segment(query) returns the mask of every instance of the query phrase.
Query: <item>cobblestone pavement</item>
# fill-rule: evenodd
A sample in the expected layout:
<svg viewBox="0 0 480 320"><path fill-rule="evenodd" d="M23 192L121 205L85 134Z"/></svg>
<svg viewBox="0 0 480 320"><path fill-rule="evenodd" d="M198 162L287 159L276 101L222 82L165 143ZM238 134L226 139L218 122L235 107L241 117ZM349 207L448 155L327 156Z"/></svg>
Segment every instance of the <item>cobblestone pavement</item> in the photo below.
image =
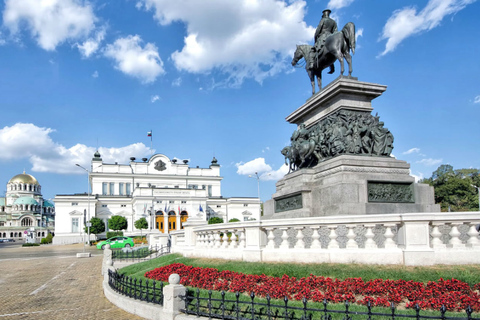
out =
<svg viewBox="0 0 480 320"><path fill-rule="evenodd" d="M118 308L109 302L103 295L101 268L102 256L98 250L91 258L77 258L73 251L82 252L83 246L77 244L78 248L71 246L51 246L47 249L40 247L30 247L26 248L18 247L1 248L0 259L0 320L7 319L62 319L113 319L117 320L128 319L142 319ZM57 254L44 257L27 257L37 250L46 250L47 254L52 247ZM16 258L5 258L7 251L9 257L13 253L17 253ZM63 249L65 254L60 254Z"/></svg>

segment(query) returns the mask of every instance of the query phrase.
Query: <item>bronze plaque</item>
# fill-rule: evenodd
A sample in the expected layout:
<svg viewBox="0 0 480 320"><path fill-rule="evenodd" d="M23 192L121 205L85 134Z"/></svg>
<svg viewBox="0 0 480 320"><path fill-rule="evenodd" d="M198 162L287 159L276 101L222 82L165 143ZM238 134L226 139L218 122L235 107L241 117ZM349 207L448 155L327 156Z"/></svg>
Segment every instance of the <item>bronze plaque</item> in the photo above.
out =
<svg viewBox="0 0 480 320"><path fill-rule="evenodd" d="M275 212L281 212L293 210L302 208L302 194L298 194L293 196L276 200L275 201Z"/></svg>
<svg viewBox="0 0 480 320"><path fill-rule="evenodd" d="M371 202L396 203L413 203L415 202L414 198L413 185L412 183L402 183L380 182L368 182L368 201Z"/></svg>

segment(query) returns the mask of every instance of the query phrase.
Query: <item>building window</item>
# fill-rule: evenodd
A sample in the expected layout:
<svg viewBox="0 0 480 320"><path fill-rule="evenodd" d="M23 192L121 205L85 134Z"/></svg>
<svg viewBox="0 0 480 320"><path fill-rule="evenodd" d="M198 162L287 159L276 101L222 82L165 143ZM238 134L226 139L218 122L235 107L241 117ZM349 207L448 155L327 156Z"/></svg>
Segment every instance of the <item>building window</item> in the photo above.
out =
<svg viewBox="0 0 480 320"><path fill-rule="evenodd" d="M175 201L171 200L170 199L169 203L175 203Z"/></svg>
<svg viewBox="0 0 480 320"><path fill-rule="evenodd" d="M162 203L161 199L160 201L155 202L157 203Z"/></svg>
<svg viewBox="0 0 480 320"><path fill-rule="evenodd" d="M131 195L131 185L130 183L126 183L126 195Z"/></svg>
<svg viewBox="0 0 480 320"><path fill-rule="evenodd" d="M244 221L248 221L249 219L249 217L244 217Z"/></svg>
<svg viewBox="0 0 480 320"><path fill-rule="evenodd" d="M124 195L124 183L119 183L119 195L122 195L120 196Z"/></svg>
<svg viewBox="0 0 480 320"><path fill-rule="evenodd" d="M21 226L32 226L33 224L31 219L30 218L26 218L21 221Z"/></svg>
<svg viewBox="0 0 480 320"><path fill-rule="evenodd" d="M175 188L179 188L179 186L177 185L175 186L173 187Z"/></svg>
<svg viewBox="0 0 480 320"><path fill-rule="evenodd" d="M107 184L108 183L104 182L102 184L102 195L107 195Z"/></svg>
<svg viewBox="0 0 480 320"><path fill-rule="evenodd" d="M5 226L5 223L4 222L0 222L0 226Z"/></svg>
<svg viewBox="0 0 480 320"><path fill-rule="evenodd" d="M221 208L221 205L217 205L217 208Z"/></svg>
<svg viewBox="0 0 480 320"><path fill-rule="evenodd" d="M126 207L126 205L124 204L122 204L121 207Z"/></svg>
<svg viewBox="0 0 480 320"><path fill-rule="evenodd" d="M181 201L182 204L186 204L188 202L186 201Z"/></svg>
<svg viewBox="0 0 480 320"><path fill-rule="evenodd" d="M79 232L79 218L72 218L72 233L76 233Z"/></svg>
<svg viewBox="0 0 480 320"><path fill-rule="evenodd" d="M108 206L107 204L102 204L103 209L104 208Z"/></svg>
<svg viewBox="0 0 480 320"><path fill-rule="evenodd" d="M211 197L212 195L212 186L210 185L208 185L208 196Z"/></svg>
<svg viewBox="0 0 480 320"><path fill-rule="evenodd" d="M78 206L78 202L72 202L71 205L74 206Z"/></svg>
<svg viewBox="0 0 480 320"><path fill-rule="evenodd" d="M242 205L245 207L246 207L249 205L247 204Z"/></svg>
<svg viewBox="0 0 480 320"><path fill-rule="evenodd" d="M110 191L109 195L114 195L114 183L112 182L108 185L110 186L109 191Z"/></svg>

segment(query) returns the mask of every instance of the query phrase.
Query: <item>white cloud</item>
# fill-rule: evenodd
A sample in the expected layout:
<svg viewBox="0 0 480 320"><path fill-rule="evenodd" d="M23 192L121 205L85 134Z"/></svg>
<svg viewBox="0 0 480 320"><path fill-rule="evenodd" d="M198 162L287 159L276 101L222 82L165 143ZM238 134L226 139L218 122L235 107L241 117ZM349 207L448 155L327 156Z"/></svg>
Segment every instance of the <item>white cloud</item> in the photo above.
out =
<svg viewBox="0 0 480 320"><path fill-rule="evenodd" d="M100 44L103 40L106 32L105 29L102 29L98 31L97 30L96 34L94 38L90 38L83 42L83 44L78 44L76 45L81 53L83 57L87 58L91 56L94 53L98 51Z"/></svg>
<svg viewBox="0 0 480 320"><path fill-rule="evenodd" d="M474 102L475 103L480 103L480 95L479 95L475 97Z"/></svg>
<svg viewBox="0 0 480 320"><path fill-rule="evenodd" d="M417 9L414 7L406 7L402 9L394 11L392 15L385 24L380 40L387 39L385 50L379 55L382 56L392 51L405 39L413 35L426 31L428 31L438 26L445 16L455 13L463 9L468 5L476 1L477 0L430 0L424 9L417 13Z"/></svg>
<svg viewBox="0 0 480 320"><path fill-rule="evenodd" d="M327 8L332 10L337 9L338 9L349 6L355 0L330 0L327 5Z"/></svg>
<svg viewBox="0 0 480 320"><path fill-rule="evenodd" d="M76 40L85 38L94 30L96 18L94 14L91 6L88 2L80 0L6 0L3 15L3 25L8 28L12 34L16 35L21 31L20 29L24 26L29 30L32 37L36 40L38 45L42 48L49 51L55 50L56 46L68 40Z"/></svg>
<svg viewBox="0 0 480 320"><path fill-rule="evenodd" d="M163 63L159 55L157 47L152 43L148 43L142 48L140 44L143 43L139 35L131 36L131 35L125 38L119 38L112 44L108 44L105 50L105 56L114 59L116 63L115 68L130 76L137 78L143 83L150 83L156 80L157 76L164 74Z"/></svg>
<svg viewBox="0 0 480 320"><path fill-rule="evenodd" d="M151 102L153 103L160 99L161 98L157 95L155 95L151 97Z"/></svg>
<svg viewBox="0 0 480 320"><path fill-rule="evenodd" d="M98 78L99 76L99 75L98 71L95 71L92 75L93 78Z"/></svg>
<svg viewBox="0 0 480 320"><path fill-rule="evenodd" d="M406 155L415 153L419 153L420 151L420 149L418 148L412 148L408 150L402 153L402 154Z"/></svg>
<svg viewBox="0 0 480 320"><path fill-rule="evenodd" d="M302 0L296 0L288 2L272 0L212 0L207 3L196 0L173 1L165 0L139 0L136 7L154 11L155 18L162 25L167 25L175 21L183 22L186 26L186 35L184 39L184 47L179 51L174 52L171 57L177 69L195 73L208 73L214 70L219 71L227 77L216 83L216 86L233 86L240 85L245 78L252 78L261 83L265 78L278 73L287 68L286 60L291 58L296 44L313 40L314 28L306 25L304 20L306 2Z"/></svg>
<svg viewBox="0 0 480 320"><path fill-rule="evenodd" d="M77 163L88 168L91 159L97 148L86 146L82 144L77 144L69 148L54 142L50 136L55 130L50 128L38 127L30 123L18 123L10 127L6 126L0 130L0 161L17 160L22 157L28 159L32 165L32 171L37 172L49 172L63 174L82 174L75 165ZM99 148L103 161L111 163L115 162L126 163L131 156L135 156L148 154L151 150L142 143L136 143L124 147L116 148Z"/></svg>
<svg viewBox="0 0 480 320"><path fill-rule="evenodd" d="M172 86L177 87L179 87L180 86L182 82L182 77L181 79L180 77L172 81Z"/></svg>
<svg viewBox="0 0 480 320"><path fill-rule="evenodd" d="M237 168L237 174L244 175L254 175L257 173L259 176L260 180L266 181L269 180L278 180L282 178L288 171L288 166L282 166L277 170L273 170L271 166L265 163L265 158L257 158L246 163L241 162L235 164Z"/></svg>
<svg viewBox="0 0 480 320"><path fill-rule="evenodd" d="M364 29L362 28L358 28L360 29L356 30L355 34L355 38L356 42L358 41L358 37L364 36L363 35L363 33Z"/></svg>
<svg viewBox="0 0 480 320"><path fill-rule="evenodd" d="M415 163L417 163L422 164L428 166L434 166L442 163L443 159L438 159L427 158L420 160Z"/></svg>
<svg viewBox="0 0 480 320"><path fill-rule="evenodd" d="M423 173L419 172L418 172L415 174L410 171L410 175L415 178L415 182L418 182L424 178L424 177Z"/></svg>
<svg viewBox="0 0 480 320"><path fill-rule="evenodd" d="M236 163L237 169L237 173L241 175L251 175L251 174L267 172L272 170L271 166L265 163L265 159L263 158L257 158L255 159L250 161L246 163L240 162L241 163Z"/></svg>

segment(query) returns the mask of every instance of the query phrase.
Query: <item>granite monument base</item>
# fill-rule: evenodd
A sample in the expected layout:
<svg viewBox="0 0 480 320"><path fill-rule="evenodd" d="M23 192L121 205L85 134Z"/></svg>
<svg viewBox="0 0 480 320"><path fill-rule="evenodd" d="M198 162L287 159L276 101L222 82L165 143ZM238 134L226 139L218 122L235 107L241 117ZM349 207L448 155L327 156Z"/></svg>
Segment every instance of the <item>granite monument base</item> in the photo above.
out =
<svg viewBox="0 0 480 320"><path fill-rule="evenodd" d="M263 219L273 219L299 217L308 217L338 215L354 215L400 213L429 212L440 212L439 205L435 205L433 187L425 184L415 183L414 178L409 175L409 163L390 157L382 157L342 155L322 162L313 168L301 169L288 174L276 183L276 192L269 201L265 202Z"/></svg>

